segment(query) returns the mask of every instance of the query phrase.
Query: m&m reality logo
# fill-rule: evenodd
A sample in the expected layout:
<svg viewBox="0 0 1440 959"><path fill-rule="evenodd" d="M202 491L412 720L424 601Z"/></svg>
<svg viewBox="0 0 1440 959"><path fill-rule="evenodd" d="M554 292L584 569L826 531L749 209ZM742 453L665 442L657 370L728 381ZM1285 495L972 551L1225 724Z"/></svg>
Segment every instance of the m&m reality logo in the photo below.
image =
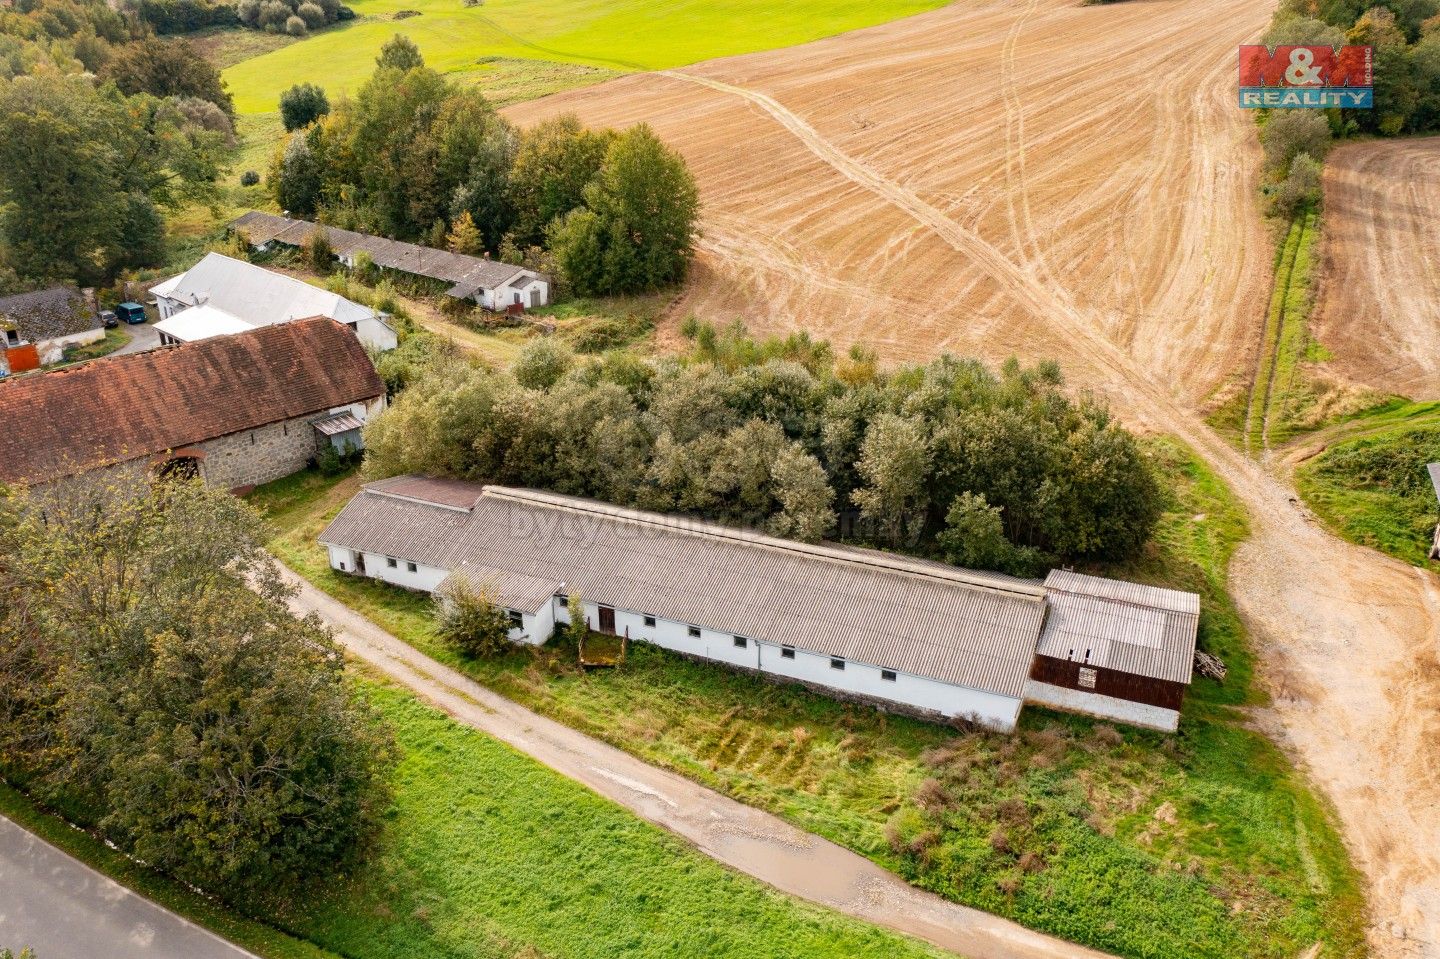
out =
<svg viewBox="0 0 1440 959"><path fill-rule="evenodd" d="M1244 45L1239 48L1239 105L1243 108L1323 108L1330 107L1371 108L1373 104L1373 49L1369 46L1347 46L1336 49L1326 46L1281 45L1271 49L1260 45Z"/></svg>

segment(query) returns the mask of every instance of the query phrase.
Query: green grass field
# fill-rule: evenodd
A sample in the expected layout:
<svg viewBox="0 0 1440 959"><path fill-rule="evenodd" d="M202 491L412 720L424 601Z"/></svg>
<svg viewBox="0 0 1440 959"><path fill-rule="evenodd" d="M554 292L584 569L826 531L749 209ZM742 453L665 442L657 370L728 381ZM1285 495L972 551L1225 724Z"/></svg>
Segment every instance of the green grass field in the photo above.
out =
<svg viewBox="0 0 1440 959"><path fill-rule="evenodd" d="M1343 437L1296 470L1296 487L1309 506L1337 534L1358 544L1378 549L1406 562L1425 568L1434 568L1427 554L1440 511L1424 465L1440 460L1440 402L1393 405L1347 423Z"/></svg>
<svg viewBox="0 0 1440 959"><path fill-rule="evenodd" d="M793 899L727 869L667 833L486 735L455 723L402 690L366 678L360 684L394 729L403 755L394 780L395 797L376 851L354 874L326 880L304 894L252 904L253 920L216 904L115 853L89 835L39 811L22 795L0 782L0 811L142 893L270 959L585 959L603 956L753 959L941 959L942 953L887 931Z"/></svg>
<svg viewBox="0 0 1440 959"><path fill-rule="evenodd" d="M305 80L323 85L332 97L357 90L371 72L381 43L398 31L418 42L427 64L443 73L462 74L488 68L496 57L588 66L613 71L664 69L716 57L788 46L907 16L944 5L944 0L792 0L782 3L741 0L489 0L468 8L459 0L355 0L352 4L360 19L325 29L307 39L230 66L224 73L240 113L274 112L281 90ZM398 11L418 11L420 15L394 20Z"/></svg>
<svg viewBox="0 0 1440 959"><path fill-rule="evenodd" d="M307 472L262 488L252 498L278 530L270 548L308 579L423 651L534 709L841 843L937 893L1118 954L1137 957L1289 959L1320 940L1328 957L1363 956L1363 898L1329 813L1273 744L1247 727L1243 705L1256 701L1244 629L1223 587L1230 553L1248 533L1244 514L1223 483L1179 445L1160 440L1150 446L1177 496L1151 550L1116 573L1202 592L1202 643L1231 666L1226 685L1198 679L1175 738L1030 709L1018 737L970 733L859 708L635 644L623 670L585 675L574 667L574 650L557 639L537 656L526 650L494 661L462 661L437 641L426 597L332 573L314 537L358 487L354 477L338 482Z"/></svg>

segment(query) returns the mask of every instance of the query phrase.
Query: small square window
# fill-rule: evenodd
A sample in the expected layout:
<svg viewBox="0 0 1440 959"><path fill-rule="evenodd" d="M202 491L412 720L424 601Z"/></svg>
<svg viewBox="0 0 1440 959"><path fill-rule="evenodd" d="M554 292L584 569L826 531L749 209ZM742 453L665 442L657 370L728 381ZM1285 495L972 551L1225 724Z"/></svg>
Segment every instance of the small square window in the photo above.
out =
<svg viewBox="0 0 1440 959"><path fill-rule="evenodd" d="M733 645L737 648L747 648L748 642L745 637L735 636L733 639Z"/></svg>
<svg viewBox="0 0 1440 959"><path fill-rule="evenodd" d="M687 631L690 638L698 638L702 635L699 626L693 626L688 626Z"/></svg>
<svg viewBox="0 0 1440 959"><path fill-rule="evenodd" d="M338 569L341 571L346 571L347 569L346 563L342 560L338 565Z"/></svg>
<svg viewBox="0 0 1440 959"><path fill-rule="evenodd" d="M643 616L643 626L652 628L656 626L656 618L653 616Z"/></svg>
<svg viewBox="0 0 1440 959"><path fill-rule="evenodd" d="M783 646L781 652L782 659L795 659L796 655L795 648L791 646Z"/></svg>
<svg viewBox="0 0 1440 959"><path fill-rule="evenodd" d="M386 561L387 567L392 568L396 568L398 565L398 560L392 557L387 557Z"/></svg>
<svg viewBox="0 0 1440 959"><path fill-rule="evenodd" d="M837 670L845 670L846 661L840 657L830 657L830 668Z"/></svg>
<svg viewBox="0 0 1440 959"><path fill-rule="evenodd" d="M413 573L417 572L417 564L413 562L409 562L407 561L406 565L407 571Z"/></svg>
<svg viewBox="0 0 1440 959"><path fill-rule="evenodd" d="M523 628L523 617L520 612L512 610L507 610L509 620L513 628Z"/></svg>
<svg viewBox="0 0 1440 959"><path fill-rule="evenodd" d="M886 669L881 669L881 677L883 681L895 682L897 678L897 675L895 671Z"/></svg>

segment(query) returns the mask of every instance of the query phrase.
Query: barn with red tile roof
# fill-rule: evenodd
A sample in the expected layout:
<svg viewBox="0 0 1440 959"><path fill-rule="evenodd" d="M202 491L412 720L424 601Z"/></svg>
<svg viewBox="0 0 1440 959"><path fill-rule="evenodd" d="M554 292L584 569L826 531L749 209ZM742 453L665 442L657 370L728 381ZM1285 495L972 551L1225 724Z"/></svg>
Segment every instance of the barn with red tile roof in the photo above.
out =
<svg viewBox="0 0 1440 959"><path fill-rule="evenodd" d="M385 387L363 347L345 326L327 318L314 318L237 335L100 360L57 371L13 378L0 384L0 483L40 485L96 469L137 462L195 473L213 485L234 488L256 485L301 469L316 456L321 443L359 442L358 427L385 405Z"/></svg>

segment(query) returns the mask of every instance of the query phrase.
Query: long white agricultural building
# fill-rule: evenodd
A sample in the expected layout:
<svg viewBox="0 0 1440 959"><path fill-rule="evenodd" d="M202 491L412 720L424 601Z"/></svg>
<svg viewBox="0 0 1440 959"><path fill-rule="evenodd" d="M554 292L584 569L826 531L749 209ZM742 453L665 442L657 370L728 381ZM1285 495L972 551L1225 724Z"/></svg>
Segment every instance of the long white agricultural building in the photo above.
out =
<svg viewBox="0 0 1440 959"><path fill-rule="evenodd" d="M1059 571L1063 587L862 549L801 543L683 518L630 510L578 497L404 475L366 485L320 535L334 569L432 593L453 576L485 588L512 614L514 641L543 644L567 617L566 597L580 593L591 628L908 712L940 717L963 717L997 730L1012 730L1026 700L1173 731L1195 647L1197 596Z"/></svg>

